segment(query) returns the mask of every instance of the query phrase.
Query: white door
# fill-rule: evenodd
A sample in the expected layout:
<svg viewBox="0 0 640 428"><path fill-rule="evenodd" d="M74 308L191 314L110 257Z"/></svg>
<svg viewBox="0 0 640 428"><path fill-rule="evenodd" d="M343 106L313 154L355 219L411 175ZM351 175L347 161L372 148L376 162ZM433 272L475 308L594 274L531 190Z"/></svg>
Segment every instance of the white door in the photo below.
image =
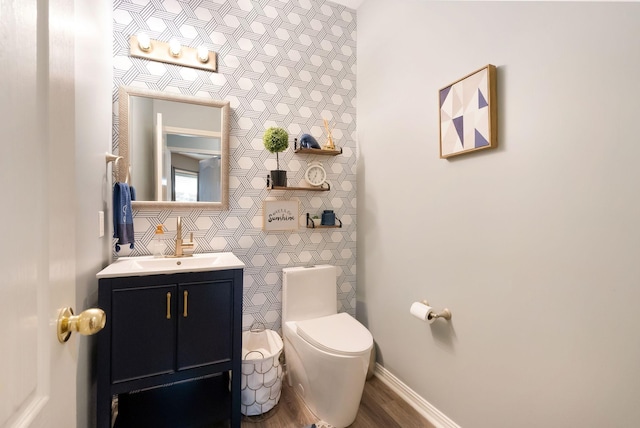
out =
<svg viewBox="0 0 640 428"><path fill-rule="evenodd" d="M74 174L73 45L73 1L57 0L49 6L47 0L0 0L0 124L0 427L38 428L43 427L76 428L76 399L77 335L64 345L57 342L56 321L59 309L73 304L75 297L75 238L73 225L75 218Z"/></svg>

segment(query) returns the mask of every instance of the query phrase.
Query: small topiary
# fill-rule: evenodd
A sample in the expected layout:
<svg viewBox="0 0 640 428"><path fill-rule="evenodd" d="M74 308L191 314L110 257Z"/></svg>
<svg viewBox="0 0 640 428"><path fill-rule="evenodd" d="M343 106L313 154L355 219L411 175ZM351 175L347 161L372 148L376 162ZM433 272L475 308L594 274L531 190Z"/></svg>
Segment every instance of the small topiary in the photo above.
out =
<svg viewBox="0 0 640 428"><path fill-rule="evenodd" d="M287 149L289 145L288 139L288 135L287 131L282 128L278 127L269 127L265 132L263 136L263 142L265 147L268 151L272 153L276 153L277 163L277 168L279 171L279 162L278 153L283 151Z"/></svg>

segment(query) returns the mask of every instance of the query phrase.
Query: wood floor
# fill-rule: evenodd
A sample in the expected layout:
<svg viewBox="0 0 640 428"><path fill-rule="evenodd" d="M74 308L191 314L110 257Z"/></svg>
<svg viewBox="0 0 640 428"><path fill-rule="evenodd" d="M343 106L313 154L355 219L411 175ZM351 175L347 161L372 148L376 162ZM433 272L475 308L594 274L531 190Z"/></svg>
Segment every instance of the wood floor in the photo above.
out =
<svg viewBox="0 0 640 428"><path fill-rule="evenodd" d="M431 424L375 376L366 382L357 418L349 428L434 428ZM242 428L302 428L313 423L317 420L297 394L290 388L285 380L282 385L282 393L280 401L276 407L264 415L252 417L243 417Z"/></svg>

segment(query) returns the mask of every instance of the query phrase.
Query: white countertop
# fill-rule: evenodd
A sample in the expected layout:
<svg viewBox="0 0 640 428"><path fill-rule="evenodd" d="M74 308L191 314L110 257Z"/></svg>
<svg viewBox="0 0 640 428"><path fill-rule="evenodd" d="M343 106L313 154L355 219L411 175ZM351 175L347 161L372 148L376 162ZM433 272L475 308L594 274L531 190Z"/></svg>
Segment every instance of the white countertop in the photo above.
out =
<svg viewBox="0 0 640 428"><path fill-rule="evenodd" d="M157 258L153 256L125 257L119 258L114 262L96 274L97 279L106 278L180 273L212 271L231 269L244 268L244 263L237 258L232 252L221 252L219 253L209 253L195 254L191 257L169 258L171 257Z"/></svg>

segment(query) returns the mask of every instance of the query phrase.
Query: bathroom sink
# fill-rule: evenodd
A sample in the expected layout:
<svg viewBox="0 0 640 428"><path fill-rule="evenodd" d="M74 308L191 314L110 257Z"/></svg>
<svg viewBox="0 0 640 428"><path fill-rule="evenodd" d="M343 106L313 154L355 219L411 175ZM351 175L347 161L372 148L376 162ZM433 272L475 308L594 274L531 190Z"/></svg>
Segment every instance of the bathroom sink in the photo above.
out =
<svg viewBox="0 0 640 428"><path fill-rule="evenodd" d="M192 257L170 258L153 258L149 259L145 258L143 259L133 260L133 263L139 265L144 270L161 270L177 268L185 269L196 268L215 265L215 264L219 256L214 256L210 257Z"/></svg>
<svg viewBox="0 0 640 428"><path fill-rule="evenodd" d="M209 253L195 254L191 257L165 258L156 258L152 256L130 257L121 257L97 274L97 278L123 277L130 276L141 276L161 274L169 274L187 272L209 271L230 269L243 268L244 264L231 252L223 252L219 253Z"/></svg>

